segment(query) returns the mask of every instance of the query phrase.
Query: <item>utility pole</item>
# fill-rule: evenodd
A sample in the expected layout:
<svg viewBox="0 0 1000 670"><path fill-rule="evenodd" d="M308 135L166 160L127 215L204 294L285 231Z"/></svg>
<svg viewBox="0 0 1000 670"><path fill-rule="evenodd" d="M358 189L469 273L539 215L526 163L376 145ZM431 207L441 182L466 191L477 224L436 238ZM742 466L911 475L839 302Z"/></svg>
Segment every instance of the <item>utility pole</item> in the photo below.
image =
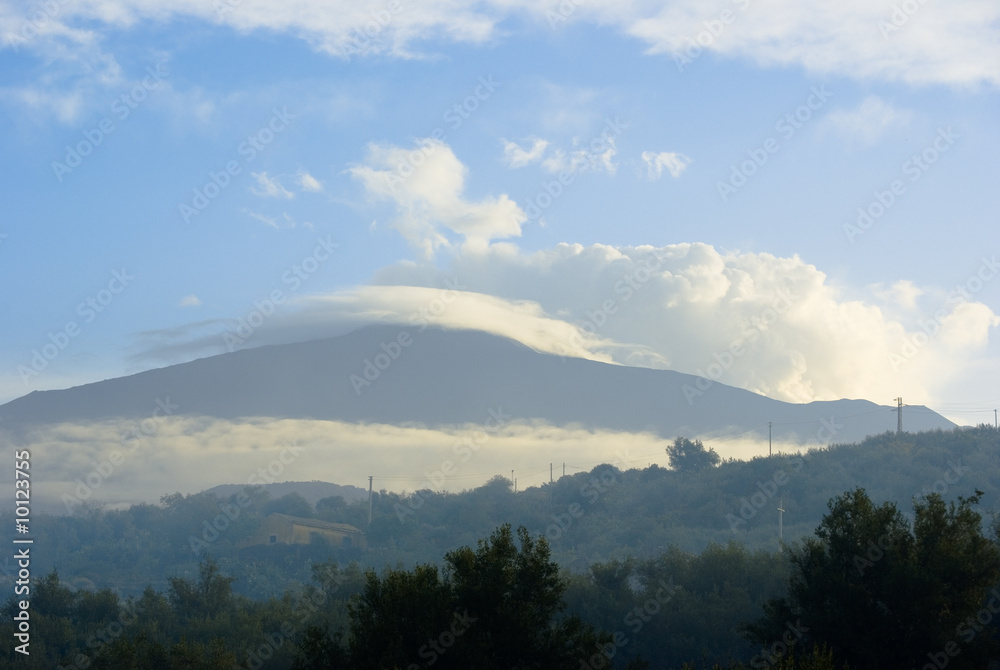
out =
<svg viewBox="0 0 1000 670"><path fill-rule="evenodd" d="M550 462L550 484L553 483L553 463Z"/></svg>
<svg viewBox="0 0 1000 670"><path fill-rule="evenodd" d="M516 481L514 478L514 471L512 468L511 473L511 482L514 488L514 492L516 493Z"/></svg>
<svg viewBox="0 0 1000 670"><path fill-rule="evenodd" d="M780 498L779 501L778 512L779 510L779 551L783 551L783 515L784 511L783 506L783 498Z"/></svg>
<svg viewBox="0 0 1000 670"><path fill-rule="evenodd" d="M897 434L901 434L903 431L903 401L902 397L894 398L897 402Z"/></svg>
<svg viewBox="0 0 1000 670"><path fill-rule="evenodd" d="M369 510L368 525L372 524L372 503L373 481L373 476L369 476Z"/></svg>
<svg viewBox="0 0 1000 670"><path fill-rule="evenodd" d="M767 457L770 458L771 456L771 423L769 420L767 423Z"/></svg>

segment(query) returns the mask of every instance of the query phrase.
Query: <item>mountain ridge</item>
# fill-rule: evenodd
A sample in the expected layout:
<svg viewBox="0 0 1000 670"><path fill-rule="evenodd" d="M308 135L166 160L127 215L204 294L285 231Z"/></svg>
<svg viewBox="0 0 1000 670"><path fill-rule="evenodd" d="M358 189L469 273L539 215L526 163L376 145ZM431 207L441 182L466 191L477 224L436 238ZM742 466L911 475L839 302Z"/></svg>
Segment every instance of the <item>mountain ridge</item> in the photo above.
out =
<svg viewBox="0 0 1000 670"><path fill-rule="evenodd" d="M895 428L894 408L856 399L789 403L677 371L625 366L540 353L517 341L479 331L429 328L416 334L411 327L367 326L334 338L263 346L226 353L62 390L33 392L0 406L0 427L16 430L35 424L150 416L166 405L180 415L199 415L231 420L250 417L300 418L365 423L444 425L482 424L498 407L515 421L533 421L625 432L653 432L665 437L750 434L766 438L769 421L774 439L807 444L854 441ZM956 425L921 405L903 411L906 430L948 429Z"/></svg>

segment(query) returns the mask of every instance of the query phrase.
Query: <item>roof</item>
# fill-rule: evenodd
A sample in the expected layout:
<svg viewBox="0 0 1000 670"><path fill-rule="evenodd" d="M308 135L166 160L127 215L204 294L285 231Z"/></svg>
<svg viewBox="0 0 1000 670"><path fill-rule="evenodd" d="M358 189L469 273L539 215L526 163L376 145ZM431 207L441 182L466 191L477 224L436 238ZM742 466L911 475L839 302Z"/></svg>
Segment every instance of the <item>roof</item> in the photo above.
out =
<svg viewBox="0 0 1000 670"><path fill-rule="evenodd" d="M364 534L364 532L356 527L346 524L334 523L316 519L298 517L277 513L272 513L266 518L277 518L292 523L304 526L325 530L335 531L347 534Z"/></svg>

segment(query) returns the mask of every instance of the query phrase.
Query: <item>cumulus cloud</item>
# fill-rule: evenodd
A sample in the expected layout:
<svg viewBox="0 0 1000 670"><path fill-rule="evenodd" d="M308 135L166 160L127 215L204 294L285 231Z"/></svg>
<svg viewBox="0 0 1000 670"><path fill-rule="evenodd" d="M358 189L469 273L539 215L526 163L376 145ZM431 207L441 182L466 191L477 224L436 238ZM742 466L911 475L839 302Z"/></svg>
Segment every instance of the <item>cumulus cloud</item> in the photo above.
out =
<svg viewBox="0 0 1000 670"><path fill-rule="evenodd" d="M650 180L657 180L661 178L664 168L668 171L672 177L677 178L684 172L692 160L683 154L672 152L660 152L644 151L641 155L642 160L646 163L648 176Z"/></svg>
<svg viewBox="0 0 1000 670"><path fill-rule="evenodd" d="M504 161L507 166L511 168L519 168L540 161L548 145L546 140L538 138L531 138L531 149L525 149L516 143L502 138L500 139L504 147Z"/></svg>
<svg viewBox="0 0 1000 670"><path fill-rule="evenodd" d="M365 162L349 169L349 174L360 180L370 196L394 202L397 216L391 224L428 259L439 249L455 247L448 233L461 236L464 247L472 249L484 249L491 240L519 236L522 224L528 216L505 194L476 201L466 200L463 195L467 170L448 145L428 137L411 149L388 145L370 144Z"/></svg>
<svg viewBox="0 0 1000 670"><path fill-rule="evenodd" d="M288 199L294 198L294 194L287 190L280 182L279 177L272 177L266 172L253 172L251 173L257 182L256 186L251 187L251 192L260 197L272 197Z"/></svg>
<svg viewBox="0 0 1000 670"><path fill-rule="evenodd" d="M527 255L497 244L486 253L457 256L449 269L473 291L510 301L530 301L537 313L553 316L575 326L576 333L544 349L558 354L579 346L623 364L668 368L694 374L787 401L800 402L848 397L891 398L904 387L915 397L934 399L934 390L953 377L965 362L981 356L1000 319L989 307L978 302L931 295L902 283L895 287L890 305L879 291L849 300L820 270L797 257L783 258L764 253L722 253L707 244L680 244L657 247L620 248L601 245L564 245ZM441 283L443 276L408 264L384 269L375 280L386 285ZM896 315L899 300L910 301L921 319ZM927 320L938 322L934 336L923 336ZM484 317L478 326L486 331L500 328ZM516 316L507 315L503 327L511 333Z"/></svg>
<svg viewBox="0 0 1000 670"><path fill-rule="evenodd" d="M877 96L869 96L862 101L859 106L853 109L835 109L825 116L823 122L824 126L850 141L863 146L872 146L890 129L908 124L912 117L912 112L897 109Z"/></svg>
<svg viewBox="0 0 1000 670"><path fill-rule="evenodd" d="M859 296L846 297L819 269L796 256L780 257L764 253L721 252L710 245L697 243L634 247L562 245L529 254L508 243L495 243L486 248L460 250L442 269L430 264L404 263L381 269L368 286L299 298L254 332L254 346L332 336L369 323L399 323L411 326L419 320L442 327L478 329L514 339L538 351L626 365L678 370L794 403L845 398L892 399L902 390L926 404L943 400L935 395L971 366L988 365L990 338L1000 324L1000 317L989 307L957 292L946 294L900 281L888 289L873 286ZM161 357L222 352L223 346L217 331L206 335L204 324L190 334L178 333L149 353ZM445 291L450 292L446 309L429 310Z"/></svg>

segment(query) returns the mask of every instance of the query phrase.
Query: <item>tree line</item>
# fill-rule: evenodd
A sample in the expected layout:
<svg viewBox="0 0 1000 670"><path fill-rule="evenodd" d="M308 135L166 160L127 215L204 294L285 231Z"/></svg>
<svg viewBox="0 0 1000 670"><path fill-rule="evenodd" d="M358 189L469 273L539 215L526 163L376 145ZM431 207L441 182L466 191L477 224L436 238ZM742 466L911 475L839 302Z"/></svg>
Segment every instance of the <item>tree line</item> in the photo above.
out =
<svg viewBox="0 0 1000 670"><path fill-rule="evenodd" d="M71 590L54 571L35 585L31 596L34 638L31 657L17 661L28 668L257 668L374 670L476 668L518 669L767 668L810 670L909 668L980 668L1000 660L995 613L1000 612L1000 543L978 510L981 492L947 503L933 492L914 501L912 521L888 501L876 504L860 487L834 497L813 536L778 553L714 544L697 556L675 549L646 560L627 558L594 564L585 574L568 574L552 559L547 538L503 524L476 545L447 552L442 563L361 571L357 564L314 563L309 586L262 602L232 593L232 581L210 557L201 561L197 578L171 577L165 593L147 587L141 596L122 599L111 590ZM13 663L16 602L12 597L3 610L0 634L3 655Z"/></svg>

